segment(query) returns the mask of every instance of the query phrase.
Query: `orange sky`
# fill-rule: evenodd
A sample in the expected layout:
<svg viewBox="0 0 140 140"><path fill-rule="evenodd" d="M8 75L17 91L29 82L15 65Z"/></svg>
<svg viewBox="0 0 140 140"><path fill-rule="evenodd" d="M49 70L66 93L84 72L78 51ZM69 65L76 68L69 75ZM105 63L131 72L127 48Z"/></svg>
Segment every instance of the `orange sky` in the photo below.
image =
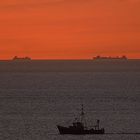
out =
<svg viewBox="0 0 140 140"><path fill-rule="evenodd" d="M140 0L5 0L0 2L0 59L9 59L16 55L23 57L24 56L29 56L33 58L40 59L85 59L91 58L96 55L111 56L127 55L130 58L140 58Z"/></svg>

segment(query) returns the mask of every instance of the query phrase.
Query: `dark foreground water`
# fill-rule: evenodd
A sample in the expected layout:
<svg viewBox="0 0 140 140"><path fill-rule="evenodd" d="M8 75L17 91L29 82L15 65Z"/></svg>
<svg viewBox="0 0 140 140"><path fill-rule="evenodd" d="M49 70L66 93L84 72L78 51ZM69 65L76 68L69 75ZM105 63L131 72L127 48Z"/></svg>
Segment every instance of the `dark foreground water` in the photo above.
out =
<svg viewBox="0 0 140 140"><path fill-rule="evenodd" d="M0 64L0 140L139 140L140 138L140 113L140 61L133 60L129 61L100 62L86 61L42 61L20 62L1 61ZM79 112L81 104L84 104L87 117L87 123L90 125L94 124L96 119L101 119L101 124L105 129L107 134L103 135L89 135L81 136L65 135L63 136L59 135L56 126L58 124L69 125Z"/></svg>

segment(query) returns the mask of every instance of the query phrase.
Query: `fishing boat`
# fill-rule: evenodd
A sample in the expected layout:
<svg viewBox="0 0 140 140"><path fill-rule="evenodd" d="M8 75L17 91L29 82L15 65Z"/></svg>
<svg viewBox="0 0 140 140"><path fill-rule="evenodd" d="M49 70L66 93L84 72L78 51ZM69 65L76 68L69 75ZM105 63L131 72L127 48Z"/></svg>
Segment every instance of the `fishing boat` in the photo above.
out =
<svg viewBox="0 0 140 140"><path fill-rule="evenodd" d="M105 133L105 129L104 128L100 128L100 120L97 120L95 125L91 127L90 128L86 126L85 119L85 115L83 107L83 104L82 106L80 115L80 119L78 119L76 118L72 124L73 125L68 126L64 126L58 125L57 126L58 129L60 134L64 135L65 134L79 135L94 134L103 134Z"/></svg>

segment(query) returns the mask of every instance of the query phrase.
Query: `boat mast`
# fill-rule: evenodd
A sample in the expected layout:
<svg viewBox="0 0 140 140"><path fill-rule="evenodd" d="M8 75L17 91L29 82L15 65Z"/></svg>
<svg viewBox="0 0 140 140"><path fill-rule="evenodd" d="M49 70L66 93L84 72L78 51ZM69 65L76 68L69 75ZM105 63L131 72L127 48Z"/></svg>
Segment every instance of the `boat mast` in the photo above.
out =
<svg viewBox="0 0 140 140"><path fill-rule="evenodd" d="M81 111L81 115L80 113L81 117L81 121L83 124L84 118L84 114L85 116L83 105L82 103Z"/></svg>

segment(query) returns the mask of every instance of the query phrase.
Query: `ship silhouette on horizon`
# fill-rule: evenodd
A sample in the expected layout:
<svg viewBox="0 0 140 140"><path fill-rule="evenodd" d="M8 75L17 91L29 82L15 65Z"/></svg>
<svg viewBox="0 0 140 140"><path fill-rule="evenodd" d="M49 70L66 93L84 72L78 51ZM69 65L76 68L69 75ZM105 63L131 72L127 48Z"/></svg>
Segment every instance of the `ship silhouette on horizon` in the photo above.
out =
<svg viewBox="0 0 140 140"><path fill-rule="evenodd" d="M109 57L111 56L107 57L106 56L104 57L99 55L94 57L93 56L93 60L127 60L129 59L125 56L117 57L119 56L115 57Z"/></svg>
<svg viewBox="0 0 140 140"><path fill-rule="evenodd" d="M94 126L90 128L86 126L85 119L85 115L83 107L83 104L82 106L80 115L80 119L78 121L77 117L73 123L71 123L73 124L67 127L59 125L57 125L57 127L59 131L59 133L63 135L66 134L79 135L94 134L103 134L105 133L105 129L104 128L100 128L100 120L97 120L97 122Z"/></svg>
<svg viewBox="0 0 140 140"><path fill-rule="evenodd" d="M13 56L15 57L11 60L16 61L30 61L32 59L29 57L23 57Z"/></svg>

